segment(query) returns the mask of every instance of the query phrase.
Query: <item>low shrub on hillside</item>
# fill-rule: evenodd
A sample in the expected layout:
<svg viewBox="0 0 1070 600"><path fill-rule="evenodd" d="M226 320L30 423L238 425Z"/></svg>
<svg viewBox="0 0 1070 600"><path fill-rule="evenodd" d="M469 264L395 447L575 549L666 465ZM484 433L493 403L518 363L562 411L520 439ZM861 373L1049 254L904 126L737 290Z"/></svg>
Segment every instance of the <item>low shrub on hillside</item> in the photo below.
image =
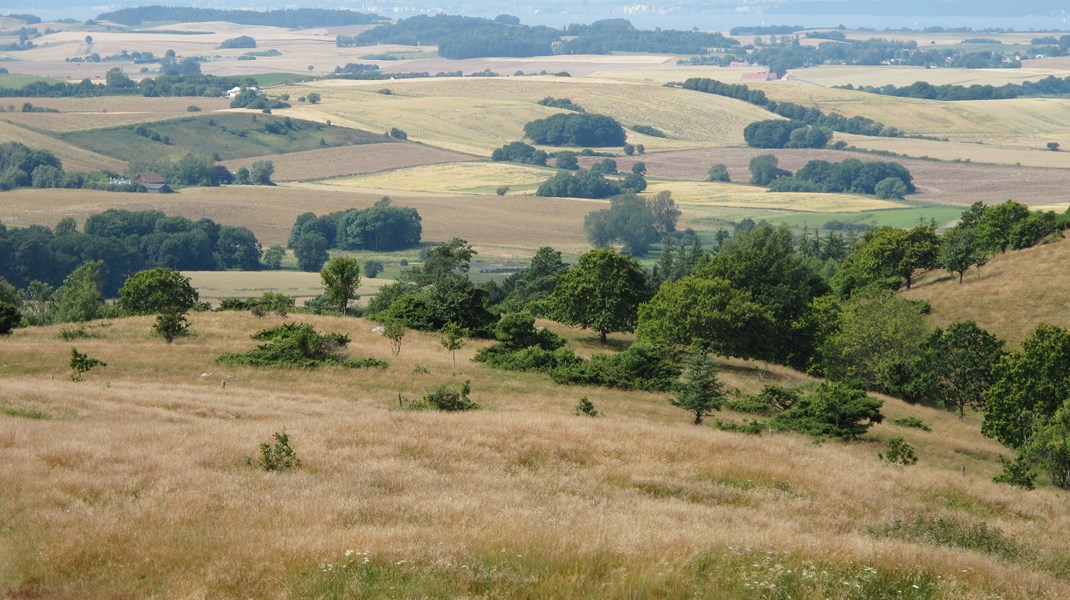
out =
<svg viewBox="0 0 1070 600"><path fill-rule="evenodd" d="M229 353L219 356L216 360L219 364L237 366L295 367L308 368L327 366L339 366L355 368L386 368L387 362L371 358L355 360L348 358L345 349L350 340L347 335L336 333L320 334L309 324L288 323L277 327L262 330L253 335L253 339L267 342L245 353Z"/></svg>
<svg viewBox="0 0 1070 600"><path fill-rule="evenodd" d="M448 383L441 384L432 390L421 399L410 404L410 410L439 410L447 412L456 412L480 409L480 405L469 398L469 394L471 390L470 381L466 381L459 386Z"/></svg>

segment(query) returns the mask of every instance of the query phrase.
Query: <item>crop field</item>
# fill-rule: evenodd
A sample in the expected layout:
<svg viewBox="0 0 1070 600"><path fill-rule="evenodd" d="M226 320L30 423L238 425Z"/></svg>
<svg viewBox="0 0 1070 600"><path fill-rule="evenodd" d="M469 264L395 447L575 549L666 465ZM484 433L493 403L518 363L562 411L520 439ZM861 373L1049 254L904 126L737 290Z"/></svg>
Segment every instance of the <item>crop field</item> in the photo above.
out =
<svg viewBox="0 0 1070 600"><path fill-rule="evenodd" d="M1017 136L998 140L989 136L990 142L979 143L975 142L916 140L912 139L837 135L851 146L881 152L889 152L914 157L922 157L952 162L960 161L1011 166L1021 166L1054 169L1070 169L1070 154L1050 151L1045 147L1048 142L1055 142L1063 146L1070 144L1070 131L1052 135L1038 136L1031 138Z"/></svg>
<svg viewBox="0 0 1070 600"><path fill-rule="evenodd" d="M65 169L73 171L92 171L104 169L120 172L126 167L124 162L109 156L102 155L55 138L0 119L0 140L21 143L31 148L48 150L54 153L61 161ZM1 117L9 113L0 113Z"/></svg>
<svg viewBox="0 0 1070 600"><path fill-rule="evenodd" d="M322 182L326 185L377 190L394 190L439 193L477 193L494 194L498 187L507 186L514 190L532 191L554 174L555 170L551 169L505 162L459 162L399 169L354 177L334 179Z"/></svg>
<svg viewBox="0 0 1070 600"><path fill-rule="evenodd" d="M272 179L277 182L317 180L441 163L469 161L472 157L417 144L374 143L355 146L347 146L254 157L223 162L224 166L234 171L243 166L248 167L256 160L270 160L274 163L275 169Z"/></svg>
<svg viewBox="0 0 1070 600"><path fill-rule="evenodd" d="M296 298L299 306L309 299L323 293L322 281L319 272L281 271L253 271L245 272L223 271L191 271L182 273L190 278L192 285L198 290L201 300L216 305L224 298L238 298L259 297L265 292L272 291ZM361 297L361 304L365 304L389 280L363 277L358 292Z"/></svg>
<svg viewBox="0 0 1070 600"><path fill-rule="evenodd" d="M53 226L64 216L73 216L81 223L89 216L111 208L134 210L154 209L194 219L211 218L222 224L249 227L265 247L287 243L292 225L299 214L310 211L321 214L353 208L368 208L382 197L383 193L364 193L311 184L292 184L275 187L235 186L216 188L190 188L176 194L135 194L80 190L19 190L3 193L0 205L0 221L10 226L24 227L33 224ZM426 243L442 242L458 236L476 245L482 257L529 258L540 246L549 245L570 254L579 253L589 247L582 225L584 217L590 211L608 207L608 202L600 201L489 195L444 197L429 195L389 194L395 205L416 207L422 218L423 238Z"/></svg>
<svg viewBox="0 0 1070 600"><path fill-rule="evenodd" d="M997 596L1009 598L1066 597L1065 500L1050 488L1027 492L992 484L1001 447L979 435L976 415L961 421L952 414L887 399L886 417L916 416L932 427L932 433L880 423L865 443L814 442L796 435L750 436L695 426L662 395L554 385L542 375L495 372L469 360L487 342L471 341L457 353L456 367L435 336L408 332L397 358L367 320L310 316L257 318L247 313L194 313L193 336L168 345L149 335L151 318L122 319L91 327L104 337L82 341L77 348L109 363L80 384L64 380L71 343L57 339L58 327L26 329L0 341L0 363L5 364L0 440L10 467L0 471L6 543L0 548L0 582L16 594L40 597L189 596L323 596L354 589L373 596L559 596L623 598L642 592L655 596L755 597L756 590L775 589L799 598L849 598L899 592L906 598ZM294 320L351 336L351 354L390 362L383 371L241 369L214 364L216 355L251 348L254 331ZM879 534L897 521L912 523L921 517L942 519L965 531L987 522L984 551ZM441 382L466 380L484 410L458 414L408 412L397 407ZM794 386L811 380L782 368L727 360L722 377L729 387L750 393L767 381ZM302 466L293 472L266 472L247 465L260 443L285 430ZM885 439L900 434L917 449L920 463L906 470L877 460ZM587 396L605 416L594 419L571 414L578 397ZM571 340L581 332L561 330Z"/></svg>
<svg viewBox="0 0 1070 600"><path fill-rule="evenodd" d="M928 300L932 306L932 320L938 325L945 326L958 321L972 320L1017 347L1041 322L1070 328L1070 314L1066 291L1070 288L1070 240L1064 239L1057 242L993 257L980 271L972 269L966 273L963 284L958 283L958 277L943 271L934 272L918 278L917 284L903 294L909 298Z"/></svg>
<svg viewBox="0 0 1070 600"><path fill-rule="evenodd" d="M830 150L763 150L748 148L727 148L660 153L618 160L619 169L626 171L635 160L642 160L647 167L649 176L653 178L704 181L711 164L726 164L733 182L749 182L748 162L754 156L771 153L778 157L781 168L794 172L811 160L841 161L852 158L860 160L888 160L900 163L909 169L920 192L908 198L917 201L966 207L977 200L991 204L1013 199L1029 205L1057 204L1066 201L1065 186L1066 170L1023 167L895 158Z"/></svg>
<svg viewBox="0 0 1070 600"><path fill-rule="evenodd" d="M206 113L229 109L229 101L222 98L182 97L153 98L138 96L107 96L96 98L0 98L0 104L13 105L18 109L26 101L36 106L58 110L60 113L12 112L0 113L0 119L50 132L64 132L111 127L136 123L145 123L190 116L189 107L196 106Z"/></svg>
<svg viewBox="0 0 1070 600"><path fill-rule="evenodd" d="M840 86L850 84L857 86L881 86L886 85L907 86L918 81L926 81L934 85L990 85L997 86L1009 83L1020 83L1028 80L1035 81L1051 75L1062 77L1070 73L1047 68L991 69L965 69L949 68L927 69L921 67L824 65L815 67L791 70L792 76L801 81L827 87Z"/></svg>
<svg viewBox="0 0 1070 600"><path fill-rule="evenodd" d="M901 203L860 195L820 193L775 193L761 187L740 184L651 180L645 194L655 194L663 190L671 192L673 199L682 206L708 208L723 207L727 208L769 210L787 210L795 212L855 212L892 209L902 207Z"/></svg>
<svg viewBox="0 0 1070 600"><path fill-rule="evenodd" d="M385 142L383 137L369 132L314 123L295 121L292 129L283 128L280 133L273 133L265 129L269 124L281 125L283 121L281 117L243 112L209 116L200 116L153 123L145 126L148 132L169 139L166 143L138 134L135 126L64 133L60 138L73 144L127 161L179 160L188 153L192 152L203 156L217 154L225 159L243 158L271 153L290 152L324 147Z"/></svg>
<svg viewBox="0 0 1070 600"><path fill-rule="evenodd" d="M315 111L327 115L333 122L376 131L399 125L411 138L444 148L484 155L506 143L522 139L524 123L563 111L535 104L545 96L570 98L588 111L612 116L625 125L650 125L665 132L668 138L659 138L628 132L629 142L642 144L650 151L707 146L743 145L742 130L747 123L767 117L767 112L755 106L731 99L642 83L572 81L568 78L526 77L520 78L441 79L376 82L371 87L364 82L322 82L314 87L324 98L317 107L301 107L279 113L303 116L304 111ZM308 93L308 86L289 89L291 95ZM392 90L389 96L377 92L383 88Z"/></svg>
<svg viewBox="0 0 1070 600"><path fill-rule="evenodd" d="M39 81L48 81L47 78L30 75L4 73L0 73L0 87L15 89L24 87L25 85Z"/></svg>

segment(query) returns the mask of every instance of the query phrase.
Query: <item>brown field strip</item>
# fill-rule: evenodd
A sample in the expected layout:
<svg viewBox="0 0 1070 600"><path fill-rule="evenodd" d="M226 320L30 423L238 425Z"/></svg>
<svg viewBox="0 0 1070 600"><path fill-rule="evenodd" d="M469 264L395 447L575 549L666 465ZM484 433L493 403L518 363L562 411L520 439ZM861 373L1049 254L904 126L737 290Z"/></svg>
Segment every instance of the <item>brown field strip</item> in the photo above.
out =
<svg viewBox="0 0 1070 600"><path fill-rule="evenodd" d="M234 171L243 166L248 167L257 160L270 160L274 163L275 171L272 179L280 182L324 179L432 164L469 161L473 157L421 145L388 143L340 147L227 161L221 164Z"/></svg>
<svg viewBox="0 0 1070 600"><path fill-rule="evenodd" d="M746 182L750 179L748 164L750 159L761 154L773 154L779 158L780 167L794 172L811 160L841 161L852 158L865 161L893 161L907 166L920 193L910 196L912 200L942 204L967 206L976 201L996 203L1011 199L1030 205L1058 204L1066 201L1066 184L1070 171L1065 170L890 158L851 152L827 150L767 150L744 148L726 148L658 153L618 159L619 169L626 171L636 161L645 162L650 177L699 181L704 180L710 165L722 163L727 166L733 181Z"/></svg>
<svg viewBox="0 0 1070 600"><path fill-rule="evenodd" d="M0 104L13 104L20 108L25 101L40 107L57 109L60 113L36 113L8 112L0 113L0 119L44 130L61 132L108 127L178 118L199 114L187 111L190 106L197 106L203 112L219 111L229 108L229 100L221 98L180 97L105 96L92 98L0 98Z"/></svg>
<svg viewBox="0 0 1070 600"><path fill-rule="evenodd" d="M94 171L103 169L120 172L125 169L126 163L118 159L102 155L5 121L0 118L0 141L6 142L11 141L21 143L31 148L48 150L54 153L61 161L64 169L72 171Z"/></svg>

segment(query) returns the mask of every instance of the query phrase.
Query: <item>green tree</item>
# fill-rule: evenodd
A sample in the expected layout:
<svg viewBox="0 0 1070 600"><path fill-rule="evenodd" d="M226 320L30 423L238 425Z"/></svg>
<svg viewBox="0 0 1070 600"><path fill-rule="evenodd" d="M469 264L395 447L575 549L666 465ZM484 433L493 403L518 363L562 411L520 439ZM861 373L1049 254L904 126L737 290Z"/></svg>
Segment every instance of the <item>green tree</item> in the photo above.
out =
<svg viewBox="0 0 1070 600"><path fill-rule="evenodd" d="M952 410L957 409L962 419L966 406L982 406L984 395L994 382L994 369L1004 355L1003 341L978 326L972 321L952 323L944 333L937 330L935 343L940 367L939 379L945 406Z"/></svg>
<svg viewBox="0 0 1070 600"><path fill-rule="evenodd" d="M383 262L376 260L366 260L363 266L365 275L370 278L374 278L382 272L384 268Z"/></svg>
<svg viewBox="0 0 1070 600"><path fill-rule="evenodd" d="M730 176L726 165L722 164L715 164L710 167L707 176L706 181L711 182L730 182Z"/></svg>
<svg viewBox="0 0 1070 600"><path fill-rule="evenodd" d="M297 260L298 266L303 272L318 272L328 260L328 251L329 245L327 239L321 234L314 232L307 232L300 235L293 244L294 254Z"/></svg>
<svg viewBox="0 0 1070 600"><path fill-rule="evenodd" d="M184 312L169 307L158 313L153 329L154 333L165 339L169 345L177 338L189 335L189 322Z"/></svg>
<svg viewBox="0 0 1070 600"><path fill-rule="evenodd" d="M1040 420L1035 429L1035 434L1024 451L1024 456L1048 472L1052 484L1061 489L1070 489L1070 397L1051 416Z"/></svg>
<svg viewBox="0 0 1070 600"><path fill-rule="evenodd" d="M107 309L100 283L103 261L89 261L79 267L66 277L62 286L58 288L52 296L51 303L50 320L54 323L79 322L100 318L105 314Z"/></svg>
<svg viewBox="0 0 1070 600"><path fill-rule="evenodd" d="M965 271L974 266L979 267L984 265L987 261L987 253L982 247L975 228L959 225L947 231L941 238L938 259L945 269L952 273L959 273L959 283L962 285Z"/></svg>
<svg viewBox="0 0 1070 600"><path fill-rule="evenodd" d="M689 354L685 362L684 369L680 379L673 387L673 395L669 401L673 405L695 414L694 425L701 425L703 417L711 415L722 407L725 397L724 385L717 379L718 369L704 350L696 350Z"/></svg>
<svg viewBox="0 0 1070 600"><path fill-rule="evenodd" d="M350 301L357 298L357 292L360 282L360 267L356 259L337 256L329 260L320 272L322 282L325 289L327 300L337 306L340 312L345 315Z"/></svg>
<svg viewBox="0 0 1070 600"><path fill-rule="evenodd" d="M529 310L536 314L546 313L545 300L555 289L559 276L568 269L562 258L561 252L547 246L538 248L528 267L506 278L501 287L504 298L498 306L497 312L508 313Z"/></svg>
<svg viewBox="0 0 1070 600"><path fill-rule="evenodd" d="M577 266L564 273L549 301L552 318L566 324L593 329L599 333L600 342L605 345L608 333L618 331L632 331L636 325L638 305L647 298L647 283L645 273L636 260L608 249L589 251L580 257Z"/></svg>
<svg viewBox="0 0 1070 600"><path fill-rule="evenodd" d="M320 93L312 92L306 95L307 101L312 104L316 104L320 102L321 98Z"/></svg>
<svg viewBox="0 0 1070 600"><path fill-rule="evenodd" d="M1007 248L1011 243L1014 229L1019 222L1029 217L1029 208L1024 205L1011 200L1001 204L984 208L976 227L979 239L983 248L992 252L1005 253Z"/></svg>
<svg viewBox="0 0 1070 600"><path fill-rule="evenodd" d="M1070 332L1063 328L1042 323L1022 344L1021 350L1010 354L996 365L993 375L994 382L984 395L984 418L981 432L1012 448L1022 448L1030 441L1037 427L1053 416L1070 397Z"/></svg>
<svg viewBox="0 0 1070 600"><path fill-rule="evenodd" d="M406 332L406 328L400 321L390 319L383 322L382 326L382 334L390 341L392 353L395 357L399 355L403 339Z"/></svg>
<svg viewBox="0 0 1070 600"><path fill-rule="evenodd" d="M160 267L139 272L127 279L119 292L119 304L124 314L141 315L157 313L169 308L182 312L186 312L193 308L199 300L198 292L192 286L189 278L172 269Z"/></svg>
<svg viewBox="0 0 1070 600"><path fill-rule="evenodd" d="M779 178L792 176L790 172L779 168L779 164L778 159L773 155L768 154L756 156L749 161L749 168L751 175L751 183L762 186L766 186Z"/></svg>
<svg viewBox="0 0 1070 600"><path fill-rule="evenodd" d="M877 197L881 199L903 199L908 192L907 187L903 180L897 177L889 177L878 182L874 189Z"/></svg>
<svg viewBox="0 0 1070 600"><path fill-rule="evenodd" d="M0 302L0 335L8 335L12 330L20 325L22 317L17 307L13 304L6 302Z"/></svg>
<svg viewBox="0 0 1070 600"><path fill-rule="evenodd" d="M869 397L864 391L842 383L822 383L814 392L800 399L789 409L774 415L773 424L781 428L796 431L817 437L831 437L846 440L856 439L867 432L871 425L882 422L883 416L880 411L882 401Z"/></svg>
<svg viewBox="0 0 1070 600"><path fill-rule="evenodd" d="M456 351L462 348L470 334L470 330L455 322L451 322L446 324L441 330L440 342L443 347L451 352L454 366L456 366Z"/></svg>
<svg viewBox="0 0 1070 600"><path fill-rule="evenodd" d="M107 366L107 363L99 359L91 357L84 353L79 352L75 347L72 347L69 365L72 371L70 378L73 381L81 381L86 373L98 366Z"/></svg>
<svg viewBox="0 0 1070 600"><path fill-rule="evenodd" d="M659 192L652 197L647 197L646 202L651 214L652 220L652 226L659 236L663 237L676 231L676 225L681 212L676 203L671 196L671 191L664 190Z"/></svg>
<svg viewBox="0 0 1070 600"><path fill-rule="evenodd" d="M283 259L285 258L286 251L282 246L276 245L267 249L263 254L263 264L266 269L271 270L277 270L281 269Z"/></svg>
<svg viewBox="0 0 1070 600"><path fill-rule="evenodd" d="M253 162L250 168L250 173L249 178L251 183L259 185L275 185L270 178L274 173L274 165L272 161L268 160L258 160Z"/></svg>
<svg viewBox="0 0 1070 600"><path fill-rule="evenodd" d="M671 347L701 346L724 356L766 358L772 355L769 333L773 325L771 315L751 299L750 292L736 289L725 279L690 276L664 283L651 300L640 305L636 330L637 342L656 347Z"/></svg>

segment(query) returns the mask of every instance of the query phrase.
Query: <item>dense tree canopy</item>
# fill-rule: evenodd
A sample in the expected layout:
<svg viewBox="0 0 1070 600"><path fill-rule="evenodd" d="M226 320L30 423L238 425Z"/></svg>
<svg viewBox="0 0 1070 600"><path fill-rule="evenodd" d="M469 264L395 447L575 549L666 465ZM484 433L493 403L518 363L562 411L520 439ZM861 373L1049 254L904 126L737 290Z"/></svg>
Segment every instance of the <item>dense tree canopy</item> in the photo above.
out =
<svg viewBox="0 0 1070 600"><path fill-rule="evenodd" d="M527 123L524 128L525 136L536 143L553 146L618 147L626 142L626 134L622 126L612 117L586 113L559 113L546 118Z"/></svg>
<svg viewBox="0 0 1070 600"><path fill-rule="evenodd" d="M591 250L581 256L577 265L564 273L560 278L556 288L549 300L550 311L554 319L567 324L593 329L599 333L600 340L604 345L608 332L634 331L639 304L648 298L646 275L636 260L609 249Z"/></svg>
<svg viewBox="0 0 1070 600"><path fill-rule="evenodd" d="M135 315L158 313L169 308L184 313L194 307L199 300L199 294L192 286L189 278L174 270L166 268L153 268L136 274L127 280L119 292L119 305L125 313Z"/></svg>

